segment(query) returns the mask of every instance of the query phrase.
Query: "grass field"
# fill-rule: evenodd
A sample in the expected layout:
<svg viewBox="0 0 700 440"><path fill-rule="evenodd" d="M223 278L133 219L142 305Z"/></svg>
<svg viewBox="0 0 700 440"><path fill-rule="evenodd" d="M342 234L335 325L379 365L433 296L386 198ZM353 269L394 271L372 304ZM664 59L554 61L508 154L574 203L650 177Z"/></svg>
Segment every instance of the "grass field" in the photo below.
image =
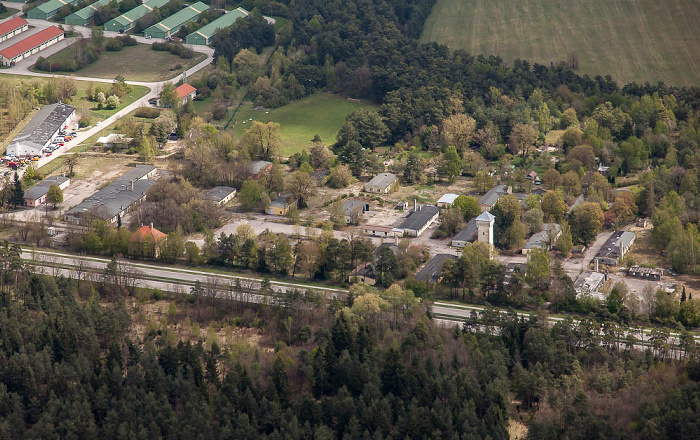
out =
<svg viewBox="0 0 700 440"><path fill-rule="evenodd" d="M75 75L99 78L113 78L119 74L125 74L127 80L134 81L160 81L168 79L180 74L185 70L204 60L205 55L198 53L191 59L183 59L168 52L151 50L150 45L139 44L135 46L128 46L117 52L103 51L99 60L74 73ZM52 62L56 62L73 59L75 54L75 45L71 45L47 58ZM175 68L178 64L181 68Z"/></svg>
<svg viewBox="0 0 700 440"><path fill-rule="evenodd" d="M0 13L0 20L2 20L13 15L19 11L18 9L10 8L6 8L8 9L4 12Z"/></svg>
<svg viewBox="0 0 700 440"><path fill-rule="evenodd" d="M282 140L282 156L289 156L305 148L309 148L314 135L318 134L326 145L330 145L334 143L338 132L344 122L347 115L353 111L362 108L371 108L372 104L361 101L350 100L345 97L328 93L319 93L276 109L259 111L252 109L250 105L242 105L233 121L233 130L237 139L241 138L252 121L268 122L272 121L280 124L280 132Z"/></svg>
<svg viewBox="0 0 700 440"><path fill-rule="evenodd" d="M634 81L662 81L675 85L700 85L700 2L696 0L589 0L585 1L557 0L438 0L424 28L422 41L436 41L454 48L461 48L472 54L491 54L500 56L509 63L518 58L547 65L565 60L572 53L576 53L580 61L580 73L609 74L622 84Z"/></svg>

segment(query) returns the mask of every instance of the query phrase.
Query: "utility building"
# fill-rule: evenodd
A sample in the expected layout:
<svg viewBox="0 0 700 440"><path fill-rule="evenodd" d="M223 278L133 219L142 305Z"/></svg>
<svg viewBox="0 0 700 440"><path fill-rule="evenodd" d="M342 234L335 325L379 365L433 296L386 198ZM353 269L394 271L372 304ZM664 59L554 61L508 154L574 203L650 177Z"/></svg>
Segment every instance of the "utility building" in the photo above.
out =
<svg viewBox="0 0 700 440"><path fill-rule="evenodd" d="M0 24L0 42L2 42L17 35L22 32L28 30L28 25L27 21L19 17L15 17Z"/></svg>
<svg viewBox="0 0 700 440"><path fill-rule="evenodd" d="M168 3L168 0L149 0L148 2L138 6L115 18L105 23L104 28L105 31L126 32L133 28L136 22L147 15L155 8L159 8Z"/></svg>
<svg viewBox="0 0 700 440"><path fill-rule="evenodd" d="M55 26L51 26L12 45L7 47L0 52L0 64L7 66L12 66L24 59L39 52L44 49L64 39L64 31Z"/></svg>
<svg viewBox="0 0 700 440"><path fill-rule="evenodd" d="M65 18L65 24L67 25L86 26L95 13L100 7L107 6L111 1L115 1L115 2L120 4L121 0L99 0L71 14Z"/></svg>
<svg viewBox="0 0 700 440"><path fill-rule="evenodd" d="M186 37L186 43L194 45L208 45L212 42L213 38L218 32L221 29L227 28L233 25L238 19L242 19L248 16L249 12L240 7L225 14L194 32Z"/></svg>
<svg viewBox="0 0 700 440"><path fill-rule="evenodd" d="M201 2L197 2L179 11L156 24L148 28L144 31L144 35L147 37L164 39L173 35L188 21L196 21L200 14L208 10L209 6Z"/></svg>
<svg viewBox="0 0 700 440"><path fill-rule="evenodd" d="M76 3L79 0L50 0L47 2L42 4L37 7L32 9L27 12L27 18L32 19L36 19L47 20L58 12L58 10L64 6Z"/></svg>

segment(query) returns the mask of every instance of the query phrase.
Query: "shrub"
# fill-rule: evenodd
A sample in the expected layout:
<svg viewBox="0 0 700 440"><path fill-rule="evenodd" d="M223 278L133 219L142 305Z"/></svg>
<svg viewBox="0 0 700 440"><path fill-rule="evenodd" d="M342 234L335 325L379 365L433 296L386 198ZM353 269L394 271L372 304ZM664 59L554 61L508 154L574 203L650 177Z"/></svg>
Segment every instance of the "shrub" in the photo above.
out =
<svg viewBox="0 0 700 440"><path fill-rule="evenodd" d="M108 39L105 47L107 51L115 52L120 51L121 51L123 46L121 42L117 39L113 38L109 39Z"/></svg>
<svg viewBox="0 0 700 440"><path fill-rule="evenodd" d="M84 128L90 126L91 124L91 118L87 117L82 117L79 122L79 126L80 128Z"/></svg>
<svg viewBox="0 0 700 440"><path fill-rule="evenodd" d="M136 117L152 119L156 119L160 114L160 112L158 109L147 107L142 107L138 109L137 109L135 113Z"/></svg>
<svg viewBox="0 0 700 440"><path fill-rule="evenodd" d="M123 36L114 38L117 40L124 46L134 46L138 44L136 39L132 37L129 35L125 35Z"/></svg>
<svg viewBox="0 0 700 440"><path fill-rule="evenodd" d="M221 120L226 116L227 110L224 106L220 104L217 104L212 107L212 115L213 119L217 120Z"/></svg>

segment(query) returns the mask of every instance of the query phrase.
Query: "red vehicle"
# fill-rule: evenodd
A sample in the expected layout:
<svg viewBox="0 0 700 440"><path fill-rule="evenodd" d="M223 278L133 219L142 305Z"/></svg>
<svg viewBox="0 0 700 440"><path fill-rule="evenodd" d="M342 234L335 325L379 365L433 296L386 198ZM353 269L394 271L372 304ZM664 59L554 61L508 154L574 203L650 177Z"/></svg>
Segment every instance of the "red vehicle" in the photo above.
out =
<svg viewBox="0 0 700 440"><path fill-rule="evenodd" d="M52 155L52 152L49 152L47 153L46 154L47 157Z"/></svg>
<svg viewBox="0 0 700 440"><path fill-rule="evenodd" d="M18 163L14 161L11 161L7 163L10 168L17 169L19 165L18 164Z"/></svg>

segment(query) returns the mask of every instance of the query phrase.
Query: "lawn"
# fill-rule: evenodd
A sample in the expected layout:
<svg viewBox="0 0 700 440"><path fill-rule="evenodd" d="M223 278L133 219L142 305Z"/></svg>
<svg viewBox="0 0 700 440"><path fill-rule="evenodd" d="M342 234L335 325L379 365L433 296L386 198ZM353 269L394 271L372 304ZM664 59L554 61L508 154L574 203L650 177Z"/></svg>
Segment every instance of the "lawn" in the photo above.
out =
<svg viewBox="0 0 700 440"><path fill-rule="evenodd" d="M509 63L518 58L547 65L565 60L573 52L580 60L580 73L597 74L609 74L620 83L662 81L679 86L700 85L700 59L697 55L700 47L700 3L696 0L594 0L582 1L560 0L438 0L424 27L422 41L434 41L475 54L491 54L500 56Z"/></svg>
<svg viewBox="0 0 700 440"><path fill-rule="evenodd" d="M352 100L342 96L328 93L319 93L276 109L266 110L255 110L248 104L242 105L233 121L232 125L235 136L240 139L253 121L269 122L271 121L279 123L282 145L282 155L287 157L301 150L310 146L314 135L318 134L326 145L334 143L338 132L344 122L347 115L353 111L362 108L374 108L373 104L362 101Z"/></svg>
<svg viewBox="0 0 700 440"><path fill-rule="evenodd" d="M0 13L0 20L2 20L11 16L20 11L17 9L7 7L5 12Z"/></svg>
<svg viewBox="0 0 700 440"><path fill-rule="evenodd" d="M204 60L205 55L197 52L192 59L184 59L165 51L156 51L151 49L150 45L144 44L138 44L134 46L128 46L117 52L102 51L99 60L74 73L75 75L99 78L113 78L119 74L125 75L127 80L134 81L162 81L181 74L185 70ZM76 46L72 45L47 58L52 62L56 62L73 59L75 54Z"/></svg>

